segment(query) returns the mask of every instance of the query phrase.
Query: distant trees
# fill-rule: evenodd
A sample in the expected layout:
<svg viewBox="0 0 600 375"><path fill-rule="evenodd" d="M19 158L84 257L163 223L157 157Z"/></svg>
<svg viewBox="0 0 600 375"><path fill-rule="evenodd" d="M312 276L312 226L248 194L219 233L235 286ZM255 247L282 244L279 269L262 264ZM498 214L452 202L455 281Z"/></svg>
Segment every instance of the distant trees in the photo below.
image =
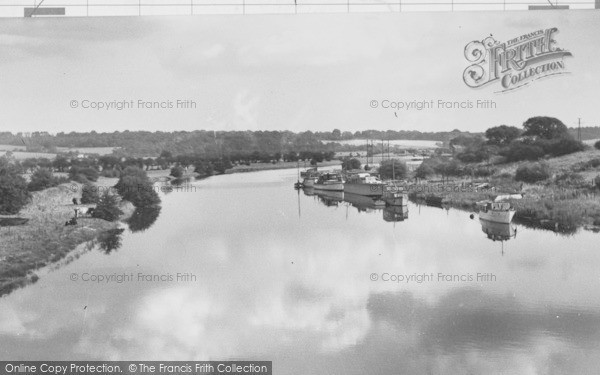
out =
<svg viewBox="0 0 600 375"><path fill-rule="evenodd" d="M473 136L461 135L450 140L450 147L455 150L459 150L456 154L457 159L465 163L471 163L480 162L489 159L490 155L490 151L486 145L485 140L480 136Z"/></svg>
<svg viewBox="0 0 600 375"><path fill-rule="evenodd" d="M116 221L123 213L119 207L119 201L118 197L106 190L99 198L95 209L92 214L92 217L102 219L108 221Z"/></svg>
<svg viewBox="0 0 600 375"><path fill-rule="evenodd" d="M529 183L533 183L545 180L550 177L550 171L549 167L546 163L541 162L537 163L529 163L522 165L517 169L515 177L515 181L521 181Z"/></svg>
<svg viewBox="0 0 600 375"><path fill-rule="evenodd" d="M532 117L523 123L524 131L522 134L522 139L515 138L507 145L501 148L499 152L509 162L527 160L532 161L537 160L546 155L555 157L581 151L586 147L583 144L572 137L567 128L560 120L550 117ZM503 129L508 132L507 128Z"/></svg>
<svg viewBox="0 0 600 375"><path fill-rule="evenodd" d="M379 168L379 173L382 179L403 179L406 177L408 170L405 162L396 159L392 159L390 160L386 160L382 162Z"/></svg>
<svg viewBox="0 0 600 375"><path fill-rule="evenodd" d="M504 125L494 127L490 128L485 131L485 135L487 139L487 143L490 145L501 146L506 146L516 139L521 135L522 131L517 127Z"/></svg>

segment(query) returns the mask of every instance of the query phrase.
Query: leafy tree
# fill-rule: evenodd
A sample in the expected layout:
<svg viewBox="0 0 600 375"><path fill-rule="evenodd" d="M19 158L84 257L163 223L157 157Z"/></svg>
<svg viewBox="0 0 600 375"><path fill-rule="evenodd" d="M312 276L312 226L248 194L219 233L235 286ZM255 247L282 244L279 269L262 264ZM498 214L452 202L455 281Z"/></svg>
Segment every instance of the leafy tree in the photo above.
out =
<svg viewBox="0 0 600 375"><path fill-rule="evenodd" d="M415 171L415 177L422 179L424 179L435 173L434 169L432 167L425 163L421 163L419 166Z"/></svg>
<svg viewBox="0 0 600 375"><path fill-rule="evenodd" d="M346 158L342 163L342 168L347 170L360 169L361 167L361 163L359 159L353 158Z"/></svg>
<svg viewBox="0 0 600 375"><path fill-rule="evenodd" d="M600 150L600 141L597 141L594 145L595 148Z"/></svg>
<svg viewBox="0 0 600 375"><path fill-rule="evenodd" d="M123 199L130 201L135 207L144 207L160 204L160 199L147 175L145 171L136 167L127 167L122 173L118 182L115 186L116 189Z"/></svg>
<svg viewBox="0 0 600 375"><path fill-rule="evenodd" d="M21 209L24 206L28 203L30 196L27 187L27 183L25 179L7 168L0 169L0 214L6 214L10 215L17 214Z"/></svg>
<svg viewBox="0 0 600 375"><path fill-rule="evenodd" d="M558 118L538 116L530 118L523 123L524 130L523 135L528 136L537 137L545 139L569 138L570 136L567 128Z"/></svg>
<svg viewBox="0 0 600 375"><path fill-rule="evenodd" d="M82 190L81 203L84 204L93 204L98 202L99 198L98 188L90 183L88 182L83 185Z"/></svg>
<svg viewBox="0 0 600 375"><path fill-rule="evenodd" d="M152 206L148 207L137 208L132 215L127 221L128 227L133 233L143 231L151 227L157 219L159 215L161 210L161 206Z"/></svg>
<svg viewBox="0 0 600 375"><path fill-rule="evenodd" d="M181 178L183 175L184 170L183 168L179 166L174 166L176 167L171 168L170 175L171 176L177 179Z"/></svg>
<svg viewBox="0 0 600 375"><path fill-rule="evenodd" d="M70 164L67 158L63 156L57 156L52 163L53 168L61 172L65 172L64 171L69 165Z"/></svg>
<svg viewBox="0 0 600 375"><path fill-rule="evenodd" d="M397 159L393 159L391 160L386 160L382 162L379 168L379 173L382 179L402 179L406 177L408 169L405 163Z"/></svg>
<svg viewBox="0 0 600 375"><path fill-rule="evenodd" d="M31 179L28 185L28 191L40 191L58 185L58 181L48 169L43 168L39 168L32 174Z"/></svg>
<svg viewBox="0 0 600 375"><path fill-rule="evenodd" d="M108 221L116 221L123 213L118 206L119 202L118 197L110 193L107 189L99 198L97 205L95 209L92 214L92 217L102 219Z"/></svg>
<svg viewBox="0 0 600 375"><path fill-rule="evenodd" d="M487 143L491 145L502 146L506 146L519 137L521 133L520 129L516 127L504 125L493 127L486 130L485 135L487 139Z"/></svg>

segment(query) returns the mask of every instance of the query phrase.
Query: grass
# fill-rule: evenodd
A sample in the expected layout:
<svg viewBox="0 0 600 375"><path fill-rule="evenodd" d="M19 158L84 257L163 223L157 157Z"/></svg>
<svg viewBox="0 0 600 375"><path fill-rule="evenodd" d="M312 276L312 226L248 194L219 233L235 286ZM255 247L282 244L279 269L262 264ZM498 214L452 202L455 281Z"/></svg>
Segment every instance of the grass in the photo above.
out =
<svg viewBox="0 0 600 375"><path fill-rule="evenodd" d="M74 215L72 198L80 196L81 189L73 189L75 183L71 183L33 193L32 201L17 216L30 219L26 225L0 228L0 241L2 245L0 249L0 296L9 293L14 289L35 281L37 277L32 271L58 261L63 258L80 244L93 240L106 231L117 228L119 222L108 222L100 219L86 218L79 218L77 226L67 226L63 225ZM126 203L121 209L129 215L134 210Z"/></svg>
<svg viewBox="0 0 600 375"><path fill-rule="evenodd" d="M545 160L550 169L552 178L535 184L522 183L514 181L514 176L517 169L523 162L512 163L495 165L496 171L489 179L490 184L497 189L493 192L488 191L474 192L439 192L434 194L443 198L443 203L455 208L473 211L477 201L494 198L497 194L521 192L525 198L517 200L510 200L516 211L515 221L531 227L547 229L566 234L574 233L581 227L596 231L600 230L600 190L592 186L591 182L594 177L600 174L600 166L594 167L590 166L581 171L580 165L585 165L589 161L600 157L600 150L586 150L581 152ZM556 183L556 177L565 174L572 174L574 170L581 176L581 180L567 180L560 183ZM424 198L423 194L413 194L410 199Z"/></svg>

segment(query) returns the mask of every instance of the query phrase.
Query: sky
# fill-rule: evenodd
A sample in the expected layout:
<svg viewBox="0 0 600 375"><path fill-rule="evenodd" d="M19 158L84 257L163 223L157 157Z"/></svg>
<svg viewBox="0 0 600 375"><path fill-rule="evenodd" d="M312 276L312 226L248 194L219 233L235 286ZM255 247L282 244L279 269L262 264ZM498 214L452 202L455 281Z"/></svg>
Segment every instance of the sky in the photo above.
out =
<svg viewBox="0 0 600 375"><path fill-rule="evenodd" d="M3 19L0 25L0 131L24 132L39 131L57 132L86 131L108 132L130 130L166 131L181 130L228 130L355 131L364 129L439 131L461 130L478 132L500 124L519 126L529 117L542 115L557 117L569 126L575 126L580 117L583 126L600 126L597 89L600 85L600 74L596 67L600 58L600 13L583 11L559 11L281 15ZM465 46L471 41L483 39L492 34L500 43L537 30L557 27L556 45L571 52L573 56L564 58L567 74L541 79L517 90L500 94L498 83L475 89L466 86L461 76L469 64L464 55ZM431 101L458 102L484 100L493 100L497 108L479 109L401 109L381 108L391 102ZM90 108L108 102L130 104L122 110ZM146 102L158 102L174 108L146 108ZM177 100L195 102L187 108L177 108Z"/></svg>

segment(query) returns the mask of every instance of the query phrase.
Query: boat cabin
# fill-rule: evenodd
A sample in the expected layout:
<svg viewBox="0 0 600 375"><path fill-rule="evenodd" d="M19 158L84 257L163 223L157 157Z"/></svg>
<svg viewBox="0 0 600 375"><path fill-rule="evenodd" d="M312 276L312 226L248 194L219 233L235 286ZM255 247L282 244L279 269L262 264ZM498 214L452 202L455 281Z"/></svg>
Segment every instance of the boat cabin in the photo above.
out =
<svg viewBox="0 0 600 375"><path fill-rule="evenodd" d="M499 202L484 201L476 203L478 206L480 211L484 212L493 211L510 211L512 208L510 203L508 202Z"/></svg>

